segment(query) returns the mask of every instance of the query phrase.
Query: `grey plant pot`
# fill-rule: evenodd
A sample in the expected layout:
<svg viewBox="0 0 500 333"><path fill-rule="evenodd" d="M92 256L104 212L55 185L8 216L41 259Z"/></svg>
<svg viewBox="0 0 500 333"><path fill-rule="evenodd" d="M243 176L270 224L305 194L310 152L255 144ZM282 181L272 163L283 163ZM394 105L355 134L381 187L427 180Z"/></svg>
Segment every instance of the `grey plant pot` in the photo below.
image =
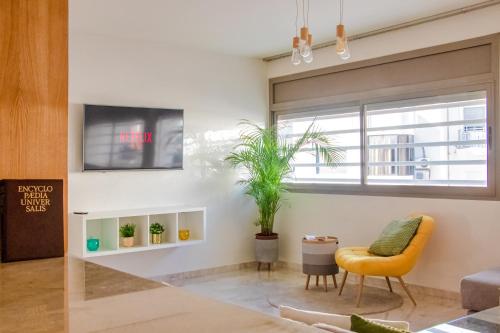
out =
<svg viewBox="0 0 500 333"><path fill-rule="evenodd" d="M279 243L278 234L274 234L271 236L264 236L256 233L255 248L255 253L256 261L260 263L273 263L278 261L279 255Z"/></svg>

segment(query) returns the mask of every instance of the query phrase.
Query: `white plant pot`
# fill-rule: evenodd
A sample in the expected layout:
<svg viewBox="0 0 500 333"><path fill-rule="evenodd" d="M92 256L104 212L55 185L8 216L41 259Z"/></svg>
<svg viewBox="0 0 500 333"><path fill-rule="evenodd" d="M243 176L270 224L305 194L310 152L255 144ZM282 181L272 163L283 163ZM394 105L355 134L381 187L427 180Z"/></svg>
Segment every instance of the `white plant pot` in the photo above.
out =
<svg viewBox="0 0 500 333"><path fill-rule="evenodd" d="M260 263L273 263L278 261L279 255L279 243L278 234L274 234L271 236L267 236L256 234L255 247L255 253L256 261Z"/></svg>

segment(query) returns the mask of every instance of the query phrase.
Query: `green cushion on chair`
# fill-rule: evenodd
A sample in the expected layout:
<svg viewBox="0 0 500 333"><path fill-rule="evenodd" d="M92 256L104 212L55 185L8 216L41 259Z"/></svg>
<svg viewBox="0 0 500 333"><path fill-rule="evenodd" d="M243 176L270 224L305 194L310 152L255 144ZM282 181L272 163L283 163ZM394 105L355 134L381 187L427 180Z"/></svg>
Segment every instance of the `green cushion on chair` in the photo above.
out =
<svg viewBox="0 0 500 333"><path fill-rule="evenodd" d="M402 253L406 248L415 234L423 218L421 217L397 220L392 221L388 226L386 226L379 238L371 245L368 251L369 253L380 256L393 256Z"/></svg>
<svg viewBox="0 0 500 333"><path fill-rule="evenodd" d="M351 331L359 333L409 333L409 331L404 330L377 323L366 319L360 316L353 314L351 317Z"/></svg>

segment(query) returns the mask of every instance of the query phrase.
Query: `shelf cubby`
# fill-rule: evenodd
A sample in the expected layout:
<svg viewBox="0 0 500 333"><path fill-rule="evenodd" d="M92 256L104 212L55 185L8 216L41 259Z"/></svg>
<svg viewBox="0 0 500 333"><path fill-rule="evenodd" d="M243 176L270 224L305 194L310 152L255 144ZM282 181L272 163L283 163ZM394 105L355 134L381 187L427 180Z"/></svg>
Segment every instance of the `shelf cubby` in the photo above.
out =
<svg viewBox="0 0 500 333"><path fill-rule="evenodd" d="M148 245L149 232L148 215L143 215L141 216L135 216L119 217L119 227L128 224L135 224L136 226L134 238L134 247L143 247ZM120 235L120 248L124 248L126 249L129 248L122 245L122 239Z"/></svg>
<svg viewBox="0 0 500 333"><path fill-rule="evenodd" d="M117 225L118 221L117 218L104 218L102 219L92 219L86 220L86 235L84 244L85 250L89 252L86 247L86 240L92 238L96 238L100 240L100 245L99 252L103 252L115 250L118 248L118 236L117 238L118 229Z"/></svg>
<svg viewBox="0 0 500 333"><path fill-rule="evenodd" d="M197 241L205 239L205 234L204 211L186 211L184 212L178 212L178 226L179 230L185 229L189 229L190 233L190 237L187 241ZM179 242L184 242L182 241L178 239Z"/></svg>
<svg viewBox="0 0 500 333"><path fill-rule="evenodd" d="M172 244L176 243L177 233L178 235L177 224L177 213L168 213L166 214L155 214L149 216L149 225L155 223L159 223L163 225L165 230L162 234L162 239L161 244L151 244L151 235L149 238L149 244L152 246L156 246L164 244Z"/></svg>

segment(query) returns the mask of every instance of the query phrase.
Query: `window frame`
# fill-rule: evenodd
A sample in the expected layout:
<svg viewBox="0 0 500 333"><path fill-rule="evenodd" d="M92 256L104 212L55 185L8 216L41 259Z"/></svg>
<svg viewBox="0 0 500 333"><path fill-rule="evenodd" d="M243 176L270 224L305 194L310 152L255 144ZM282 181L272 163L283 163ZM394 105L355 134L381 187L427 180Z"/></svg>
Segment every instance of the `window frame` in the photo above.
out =
<svg viewBox="0 0 500 333"><path fill-rule="evenodd" d="M298 113L316 112L328 109L337 109L354 106L359 107L360 115L360 142L361 180L360 184L299 183L287 182L290 192L339 194L354 195L389 196L462 199L485 200L500 200L497 190L498 184L498 166L496 162L497 151L499 146L495 134L498 127L496 118L497 93L496 80L490 75L475 75L471 77L392 88L386 88L379 90L355 94L357 98L346 100L350 96L336 96L326 103L317 103L317 101L301 101L290 103L280 110L271 111L271 123L276 124L278 115ZM487 100L487 187L481 187L415 185L384 185L366 184L368 168L367 162L368 158L365 105L377 103L393 102L419 98L430 98L445 95L473 92L474 91L485 91Z"/></svg>

